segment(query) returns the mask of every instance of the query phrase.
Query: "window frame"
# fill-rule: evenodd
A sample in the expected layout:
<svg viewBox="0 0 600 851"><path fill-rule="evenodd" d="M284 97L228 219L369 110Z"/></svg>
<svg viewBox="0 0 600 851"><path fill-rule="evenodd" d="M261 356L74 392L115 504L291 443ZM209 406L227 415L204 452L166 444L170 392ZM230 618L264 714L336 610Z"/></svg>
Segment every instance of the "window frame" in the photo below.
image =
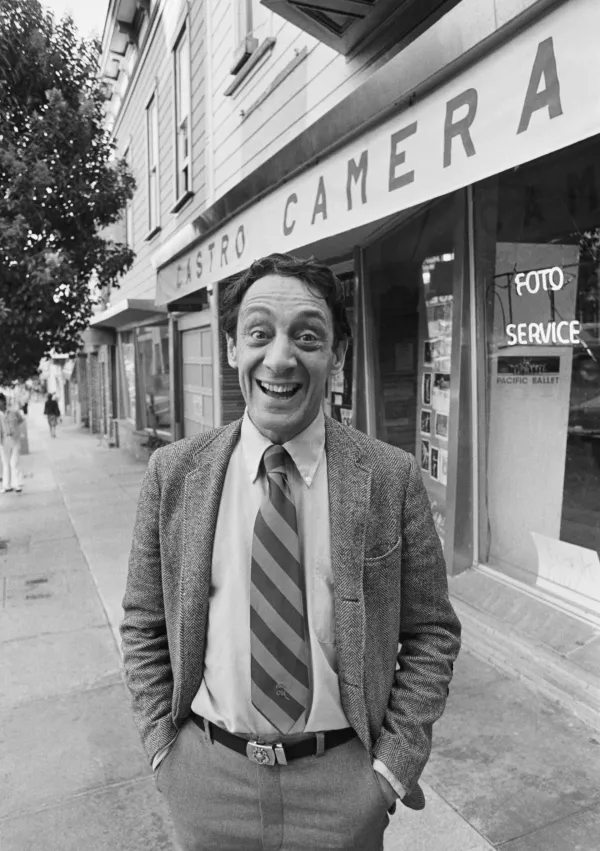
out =
<svg viewBox="0 0 600 851"><path fill-rule="evenodd" d="M134 241L133 237L134 231L133 208L133 197L126 202L124 213L124 239L125 243L129 248L134 249ZM126 162L129 170L131 170L131 142L128 143L123 152L123 158Z"/></svg>
<svg viewBox="0 0 600 851"><path fill-rule="evenodd" d="M160 142L157 88L155 87L145 105L146 131L146 179L148 219L148 233L146 240L151 239L161 228L160 181Z"/></svg>
<svg viewBox="0 0 600 851"><path fill-rule="evenodd" d="M171 212L176 213L193 194L192 171L192 133L191 63L191 50L189 24L187 16L173 45L173 100L174 142L173 146L174 160L174 187L175 203ZM187 121L187 155L182 159L180 145L181 130L183 123ZM181 88L182 69L186 74L187 91ZM187 185L182 184L182 175L187 168ZM188 56L181 51L185 43Z"/></svg>
<svg viewBox="0 0 600 851"><path fill-rule="evenodd" d="M253 11L253 0L233 0L234 28L235 45L230 70L231 75L236 75L244 66L258 47L259 42L253 33L254 20Z"/></svg>

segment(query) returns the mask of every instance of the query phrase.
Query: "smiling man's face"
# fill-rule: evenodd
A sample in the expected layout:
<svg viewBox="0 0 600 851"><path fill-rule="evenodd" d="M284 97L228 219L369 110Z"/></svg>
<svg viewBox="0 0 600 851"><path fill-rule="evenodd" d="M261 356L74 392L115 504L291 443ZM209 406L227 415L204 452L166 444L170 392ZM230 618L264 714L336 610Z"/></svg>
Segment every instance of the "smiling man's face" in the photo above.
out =
<svg viewBox="0 0 600 851"><path fill-rule="evenodd" d="M227 337L229 365L238 369L240 385L252 422L267 437L275 443L285 443L308 427L317 415L322 404L328 376L342 370L347 344L344 340L333 347L334 336L333 319L328 305L315 288L309 288L302 280L272 274L259 279L248 289L240 305L235 339Z"/></svg>

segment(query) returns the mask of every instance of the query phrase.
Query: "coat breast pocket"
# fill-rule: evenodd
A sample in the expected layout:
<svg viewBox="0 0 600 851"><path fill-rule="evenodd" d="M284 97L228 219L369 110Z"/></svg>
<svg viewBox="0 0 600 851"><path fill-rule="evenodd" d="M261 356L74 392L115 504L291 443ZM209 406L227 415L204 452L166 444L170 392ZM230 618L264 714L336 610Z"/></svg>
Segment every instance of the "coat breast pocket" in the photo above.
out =
<svg viewBox="0 0 600 851"><path fill-rule="evenodd" d="M402 542L402 536L399 536L397 540L384 542L378 541L373 541L371 548L366 550L365 559L365 566L376 566L385 563L390 557L395 556L399 557L401 552Z"/></svg>

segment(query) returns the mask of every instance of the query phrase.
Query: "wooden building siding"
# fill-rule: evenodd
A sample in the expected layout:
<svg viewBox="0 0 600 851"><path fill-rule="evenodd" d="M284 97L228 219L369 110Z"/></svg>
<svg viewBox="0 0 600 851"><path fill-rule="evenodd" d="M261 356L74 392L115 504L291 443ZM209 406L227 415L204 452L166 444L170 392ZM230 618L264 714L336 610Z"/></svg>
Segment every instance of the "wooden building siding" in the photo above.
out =
<svg viewBox="0 0 600 851"><path fill-rule="evenodd" d="M133 267L122 279L111 300L114 305L125 298L155 298L156 274L150 259L162 242L168 240L180 228L198 216L206 205L206 165L205 160L206 138L204 109L205 67L206 55L204 33L205 24L204 7L206 0L195 0L188 5L182 4L181 13L167 21L160 21L133 84L115 124L115 140L119 154L128 148L132 170L138 184L132 201L133 247L136 257ZM174 166L175 121L174 112L174 61L172 48L183 23L186 7L190 10L187 19L190 37L191 130L191 165L193 197L176 213L171 212L175 203ZM156 93L158 110L159 208L160 231L149 241L146 134L146 106L154 91Z"/></svg>
<svg viewBox="0 0 600 851"><path fill-rule="evenodd" d="M379 64L363 57L349 61L277 15L268 11L256 0L253 7L255 18L254 34L260 43L267 37L275 37L275 45L269 54L259 63L231 96L225 96L224 91L233 80L230 70L234 48L233 0L212 0L210 20L212 41L211 64L212 133L214 182L214 197L218 198L354 90L375 70ZM269 87L276 81L277 85L269 92Z"/></svg>

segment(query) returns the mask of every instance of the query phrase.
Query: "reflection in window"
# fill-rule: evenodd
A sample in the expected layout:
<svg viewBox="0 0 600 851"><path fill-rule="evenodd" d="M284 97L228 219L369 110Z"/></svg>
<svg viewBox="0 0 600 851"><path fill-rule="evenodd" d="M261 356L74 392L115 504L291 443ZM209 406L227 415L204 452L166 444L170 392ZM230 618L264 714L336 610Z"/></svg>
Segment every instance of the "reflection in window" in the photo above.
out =
<svg viewBox="0 0 600 851"><path fill-rule="evenodd" d="M408 215L407 220L388 235L367 248L365 256L374 332L377 348L374 379L378 438L417 456L429 496L438 533L443 541L446 535L446 501L450 412L451 356L452 345L455 229L457 217L455 196L448 196Z"/></svg>
<svg viewBox="0 0 600 851"><path fill-rule="evenodd" d="M144 327L136 330L137 344L137 355L140 397L143 402L142 427L156 430L171 431L169 342L168 325Z"/></svg>
<svg viewBox="0 0 600 851"><path fill-rule="evenodd" d="M487 361L485 373L485 465L482 495L481 551L488 564L515 578L600 612L600 294L600 225L599 182L600 145L595 139L491 179L478 186L476 197L476 276L485 319L481 329Z"/></svg>
<svg viewBox="0 0 600 851"><path fill-rule="evenodd" d="M129 332L122 332L119 336L119 346L120 352L119 363L120 383L121 417L132 420L135 424L136 418L136 385L135 354L133 334L130 330Z"/></svg>

